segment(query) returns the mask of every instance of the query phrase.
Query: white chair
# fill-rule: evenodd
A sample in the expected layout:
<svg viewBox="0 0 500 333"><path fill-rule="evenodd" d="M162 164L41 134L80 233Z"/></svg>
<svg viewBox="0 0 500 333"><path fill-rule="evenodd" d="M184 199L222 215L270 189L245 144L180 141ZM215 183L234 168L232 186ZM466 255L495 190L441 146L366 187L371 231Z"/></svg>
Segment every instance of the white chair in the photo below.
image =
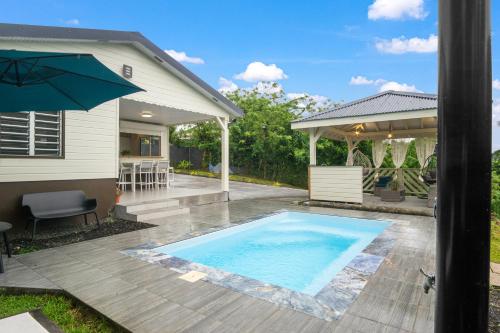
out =
<svg viewBox="0 0 500 333"><path fill-rule="evenodd" d="M156 169L156 185L159 189L163 186L169 188L169 174L168 176L170 165L168 160L162 160L158 162Z"/></svg>
<svg viewBox="0 0 500 333"><path fill-rule="evenodd" d="M132 169L133 165L129 163L120 163L119 172L119 176L118 180L117 185L122 191L125 191L127 186L128 185L132 186Z"/></svg>
<svg viewBox="0 0 500 333"><path fill-rule="evenodd" d="M153 165L153 161L141 161L139 166L138 167L137 173L139 176L139 182L137 183L140 187L140 188L142 192L143 187L150 188L152 188L154 185Z"/></svg>
<svg viewBox="0 0 500 333"><path fill-rule="evenodd" d="M168 167L167 180L168 184L167 187L169 188L173 188L174 186L175 177L174 168L171 166Z"/></svg>

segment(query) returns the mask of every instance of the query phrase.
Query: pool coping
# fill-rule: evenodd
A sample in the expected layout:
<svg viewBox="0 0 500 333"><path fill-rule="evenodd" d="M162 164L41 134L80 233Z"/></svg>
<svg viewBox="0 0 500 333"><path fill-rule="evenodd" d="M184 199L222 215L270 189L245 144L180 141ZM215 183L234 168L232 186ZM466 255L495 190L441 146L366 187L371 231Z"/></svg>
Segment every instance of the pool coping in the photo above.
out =
<svg viewBox="0 0 500 333"><path fill-rule="evenodd" d="M227 272L166 254L154 251L155 248L240 225L266 217L286 212L295 212L295 210L283 209L271 213L258 215L221 227L216 227L200 232L194 232L187 234L181 239L165 244L151 242L138 245L120 252L140 260L166 268L184 274L194 270L207 274L201 280L226 288L302 312L327 321L338 320L347 310L361 292L370 278L378 269L393 246L396 239L391 236L394 223L392 223L355 257L320 290L317 294L313 296L232 273ZM323 215L338 216L333 214L319 214ZM392 222L385 219L380 221ZM349 217L355 219L359 218Z"/></svg>

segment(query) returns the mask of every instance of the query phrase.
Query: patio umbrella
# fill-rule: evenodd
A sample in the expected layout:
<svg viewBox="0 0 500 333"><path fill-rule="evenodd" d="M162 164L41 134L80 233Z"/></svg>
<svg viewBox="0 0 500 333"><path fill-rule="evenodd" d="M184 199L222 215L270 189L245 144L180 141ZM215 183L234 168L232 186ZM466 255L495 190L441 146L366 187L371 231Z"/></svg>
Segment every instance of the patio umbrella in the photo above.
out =
<svg viewBox="0 0 500 333"><path fill-rule="evenodd" d="M104 102L143 90L113 72L90 54L78 54L7 50L0 50L0 112L38 111L89 110Z"/></svg>

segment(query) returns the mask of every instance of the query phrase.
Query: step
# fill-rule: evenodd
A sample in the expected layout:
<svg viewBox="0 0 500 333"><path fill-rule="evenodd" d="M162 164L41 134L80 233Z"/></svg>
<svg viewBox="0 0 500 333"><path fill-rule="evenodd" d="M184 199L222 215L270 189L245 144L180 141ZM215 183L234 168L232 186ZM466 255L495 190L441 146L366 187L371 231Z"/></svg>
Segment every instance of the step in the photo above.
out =
<svg viewBox="0 0 500 333"><path fill-rule="evenodd" d="M145 222L156 219L185 214L189 214L190 208L168 207L166 208L155 209L149 210L144 210L131 213L125 212L116 216L126 220L140 222Z"/></svg>
<svg viewBox="0 0 500 333"><path fill-rule="evenodd" d="M166 199L168 200L155 201L151 201L139 203L124 204L128 213L136 213L134 212L149 210L166 208L173 207L179 207L179 200L173 199Z"/></svg>
<svg viewBox="0 0 500 333"><path fill-rule="evenodd" d="M162 218L179 215L189 214L191 210L187 207L183 208L175 207L170 207L168 208L159 209L155 210L141 211L133 213L137 216L136 221L142 222L146 222L152 220Z"/></svg>

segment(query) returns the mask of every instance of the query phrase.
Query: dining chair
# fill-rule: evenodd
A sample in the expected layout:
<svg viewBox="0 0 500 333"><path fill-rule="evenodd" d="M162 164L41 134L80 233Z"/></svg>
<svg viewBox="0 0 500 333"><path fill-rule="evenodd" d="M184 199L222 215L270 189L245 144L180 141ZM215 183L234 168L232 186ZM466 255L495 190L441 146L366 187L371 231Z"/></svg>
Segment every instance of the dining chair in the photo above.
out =
<svg viewBox="0 0 500 333"><path fill-rule="evenodd" d="M132 186L132 170L133 164L129 163L125 163L121 162L119 168L119 176L118 180L117 185L122 191L125 191L128 185Z"/></svg>
<svg viewBox="0 0 500 333"><path fill-rule="evenodd" d="M168 180L169 180L168 174L170 165L168 160L160 160L157 165L156 172L156 184L158 188L165 187L169 188L169 184Z"/></svg>
<svg viewBox="0 0 500 333"><path fill-rule="evenodd" d="M153 181L153 161L146 160L142 160L144 161L141 161L138 167L139 182L137 183L140 187L140 188L142 192L143 187L150 188L152 188L154 184Z"/></svg>

